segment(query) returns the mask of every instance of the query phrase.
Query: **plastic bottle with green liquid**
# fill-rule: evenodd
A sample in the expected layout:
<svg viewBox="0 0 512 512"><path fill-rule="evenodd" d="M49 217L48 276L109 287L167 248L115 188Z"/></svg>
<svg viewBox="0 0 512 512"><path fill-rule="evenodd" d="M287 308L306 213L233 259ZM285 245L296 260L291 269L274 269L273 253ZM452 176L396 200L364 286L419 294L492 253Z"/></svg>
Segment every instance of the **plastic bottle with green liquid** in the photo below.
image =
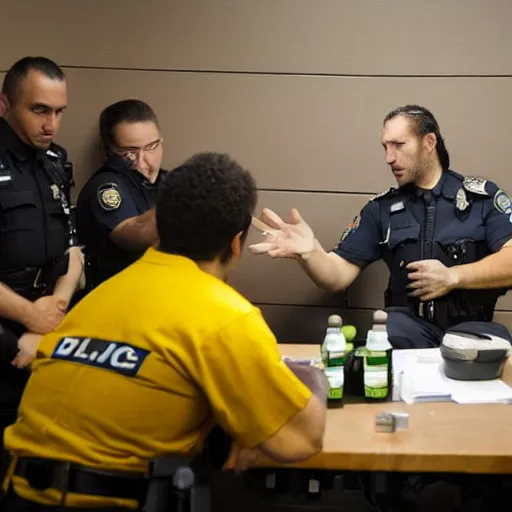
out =
<svg viewBox="0 0 512 512"><path fill-rule="evenodd" d="M322 360L324 367L324 371L329 383L330 388L328 398L329 402L341 403L343 400L345 362L347 350L347 345L345 337L341 331L342 321L340 315L331 315L328 319L328 325L323 343L321 349Z"/></svg>
<svg viewBox="0 0 512 512"><path fill-rule="evenodd" d="M389 341L386 327L387 313L381 310L374 311L372 329L368 330L365 349L364 368L364 391L366 399L372 401L386 400L390 396L392 383L391 375L392 351L392 346Z"/></svg>

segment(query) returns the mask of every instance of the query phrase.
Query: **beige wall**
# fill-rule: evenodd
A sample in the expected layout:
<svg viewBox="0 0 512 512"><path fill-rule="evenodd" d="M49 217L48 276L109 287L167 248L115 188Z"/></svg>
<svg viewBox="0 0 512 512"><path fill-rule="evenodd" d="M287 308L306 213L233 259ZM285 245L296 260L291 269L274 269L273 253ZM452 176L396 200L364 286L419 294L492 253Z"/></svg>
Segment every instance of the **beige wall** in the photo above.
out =
<svg viewBox="0 0 512 512"><path fill-rule="evenodd" d="M227 151L255 174L260 190L259 208L266 205L283 214L296 205L328 249L335 244L344 226L373 194L394 184L378 144L382 118L392 108L412 101L427 106L436 114L452 157L452 167L462 173L487 176L512 192L510 139L512 135L512 62L510 58L512 3L507 0L431 0L427 3L408 0L186 0L90 0L83 2L64 0L9 2L0 19L0 70L5 70L21 56L39 54L52 58L64 67L70 82L70 103L58 142L66 146L75 165L79 188L98 164L96 124L99 111L110 102L133 96L148 101L159 114L166 142L165 167L171 167L199 150ZM381 263L368 270L344 297L325 294L314 287L294 262L246 256L233 283L261 308L281 340L320 341L327 316L343 304L343 316L365 328L372 308L381 306L386 273ZM512 297L500 301L498 319L512 326Z"/></svg>

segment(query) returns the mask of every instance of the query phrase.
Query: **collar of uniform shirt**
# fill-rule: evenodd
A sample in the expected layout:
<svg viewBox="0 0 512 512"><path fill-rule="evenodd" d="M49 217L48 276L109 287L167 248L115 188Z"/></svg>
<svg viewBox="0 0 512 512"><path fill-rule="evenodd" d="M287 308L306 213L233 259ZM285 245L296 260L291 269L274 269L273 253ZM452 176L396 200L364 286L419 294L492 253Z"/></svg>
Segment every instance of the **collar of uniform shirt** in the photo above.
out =
<svg viewBox="0 0 512 512"><path fill-rule="evenodd" d="M440 178L434 188L430 189L425 189L418 187L416 187L415 191L416 197L420 198L421 197L423 196L426 191L430 191L434 196L439 197L443 191L446 179L445 178L445 173L443 172L440 177Z"/></svg>

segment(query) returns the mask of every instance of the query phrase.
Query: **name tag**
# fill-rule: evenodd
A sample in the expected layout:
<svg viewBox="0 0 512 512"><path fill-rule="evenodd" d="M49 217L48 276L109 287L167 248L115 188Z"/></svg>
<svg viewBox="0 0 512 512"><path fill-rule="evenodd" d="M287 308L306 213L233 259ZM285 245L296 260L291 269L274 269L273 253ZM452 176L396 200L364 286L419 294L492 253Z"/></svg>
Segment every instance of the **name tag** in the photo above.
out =
<svg viewBox="0 0 512 512"><path fill-rule="evenodd" d="M77 337L66 337L61 339L52 354L51 358L65 360L81 364L84 364L113 371L131 377L136 376L145 359L149 355L149 351L124 343L91 338Z"/></svg>
<svg viewBox="0 0 512 512"><path fill-rule="evenodd" d="M13 184L12 183L12 177L10 171L4 167L2 163L0 161L0 186L9 185Z"/></svg>
<svg viewBox="0 0 512 512"><path fill-rule="evenodd" d="M397 202L391 205L390 209L390 213L394 213L402 211L405 209L404 203L401 201L399 202Z"/></svg>

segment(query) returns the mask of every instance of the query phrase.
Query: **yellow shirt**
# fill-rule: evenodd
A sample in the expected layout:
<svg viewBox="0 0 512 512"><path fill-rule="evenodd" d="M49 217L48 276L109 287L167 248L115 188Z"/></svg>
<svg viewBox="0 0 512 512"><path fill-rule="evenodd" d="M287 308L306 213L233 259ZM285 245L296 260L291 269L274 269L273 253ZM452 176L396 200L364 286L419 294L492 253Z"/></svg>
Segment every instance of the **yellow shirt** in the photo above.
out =
<svg viewBox="0 0 512 512"><path fill-rule="evenodd" d="M216 421L236 440L250 448L269 438L306 406L312 394L281 361L276 340L259 311L230 286L199 268L192 260L149 249L141 259L91 292L68 314L57 330L43 337L20 407L17 422L5 431L5 445L14 455L53 458L99 468L138 471L145 471L149 459L170 453L191 454L201 450L206 436ZM21 477L13 477L14 488L22 497L45 503L57 503L60 494L53 490L44 492L33 490ZM68 495L69 506L84 504L102 499Z"/></svg>

